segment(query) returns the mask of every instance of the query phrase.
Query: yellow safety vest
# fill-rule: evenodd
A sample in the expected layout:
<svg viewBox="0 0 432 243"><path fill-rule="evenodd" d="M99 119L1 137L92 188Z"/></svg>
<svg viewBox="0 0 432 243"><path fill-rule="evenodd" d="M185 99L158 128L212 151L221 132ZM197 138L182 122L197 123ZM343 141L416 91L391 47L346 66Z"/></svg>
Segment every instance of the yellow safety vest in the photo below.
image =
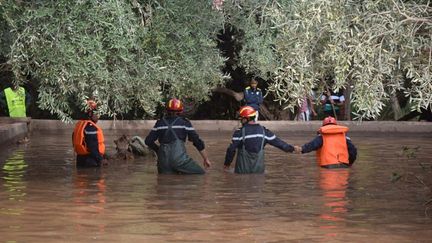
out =
<svg viewBox="0 0 432 243"><path fill-rule="evenodd" d="M8 107L10 117L26 117L25 95L25 90L23 87L19 87L17 91L14 91L10 88L5 89L4 91Z"/></svg>

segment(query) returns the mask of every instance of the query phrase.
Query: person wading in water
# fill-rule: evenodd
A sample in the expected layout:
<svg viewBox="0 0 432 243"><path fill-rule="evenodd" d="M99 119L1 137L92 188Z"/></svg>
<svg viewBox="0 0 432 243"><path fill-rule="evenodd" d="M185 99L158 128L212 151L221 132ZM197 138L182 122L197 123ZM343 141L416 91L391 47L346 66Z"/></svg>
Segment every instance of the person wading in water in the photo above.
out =
<svg viewBox="0 0 432 243"><path fill-rule="evenodd" d="M185 146L186 136L193 144L199 152L203 159L203 164L205 168L209 168L211 164L206 152L204 142L199 137L192 125L190 121L185 118L178 116L183 110L183 103L179 100L174 98L169 100L166 107L167 114L163 119L158 120L145 139L145 144L157 153L157 161L158 173L163 174L204 174L205 170L201 167L191 158L187 154ZM159 147L155 142L157 139L160 145Z"/></svg>
<svg viewBox="0 0 432 243"><path fill-rule="evenodd" d="M286 152L293 152L295 148L291 145L286 143L277 137L269 130L255 122L256 110L250 106L244 106L240 108L239 114L242 125L242 127L234 132L232 139L232 142L227 149L225 158L224 167L226 171L229 167L233 160L236 150L238 150L234 173L240 173L238 174L259 173L264 173L265 169L264 160L264 148L267 143L280 149Z"/></svg>
<svg viewBox="0 0 432 243"><path fill-rule="evenodd" d="M77 122L73 132L72 137L74 149L77 155L76 160L76 167L97 167L108 164L107 160L104 158L105 152L104 135L102 129L95 124L99 121L99 116L97 112L97 104L92 100L87 101L88 108L87 113L87 117Z"/></svg>
<svg viewBox="0 0 432 243"><path fill-rule="evenodd" d="M318 131L318 135L311 141L300 147L295 145L295 149L297 153L306 153L317 150L317 161L319 165L324 168L346 168L351 166L357 158L357 149L346 134L348 127L337 125L337 120L333 117L329 116L323 120L322 127Z"/></svg>

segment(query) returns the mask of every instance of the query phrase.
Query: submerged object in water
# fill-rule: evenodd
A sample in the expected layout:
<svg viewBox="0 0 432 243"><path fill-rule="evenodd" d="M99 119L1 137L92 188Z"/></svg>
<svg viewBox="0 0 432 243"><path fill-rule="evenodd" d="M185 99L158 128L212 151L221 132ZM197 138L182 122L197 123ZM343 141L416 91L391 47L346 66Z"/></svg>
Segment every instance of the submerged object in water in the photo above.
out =
<svg viewBox="0 0 432 243"><path fill-rule="evenodd" d="M129 150L133 152L134 155L144 156L153 155L153 153L145 144L144 139L138 136L133 136L129 143Z"/></svg>

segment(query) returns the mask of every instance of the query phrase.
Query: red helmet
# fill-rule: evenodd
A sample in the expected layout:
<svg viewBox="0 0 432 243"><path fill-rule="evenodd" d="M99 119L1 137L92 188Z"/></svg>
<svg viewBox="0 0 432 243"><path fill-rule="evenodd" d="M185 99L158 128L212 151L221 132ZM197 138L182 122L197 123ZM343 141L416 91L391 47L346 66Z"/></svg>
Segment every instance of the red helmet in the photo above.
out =
<svg viewBox="0 0 432 243"><path fill-rule="evenodd" d="M335 118L331 116L329 116L324 119L322 124L323 126L331 124L337 125L337 122Z"/></svg>
<svg viewBox="0 0 432 243"><path fill-rule="evenodd" d="M87 99L87 103L86 101L88 107L88 111L92 111L97 109L97 104L94 100L90 99L88 101Z"/></svg>
<svg viewBox="0 0 432 243"><path fill-rule="evenodd" d="M179 112L183 111L183 107L184 108L182 103L179 99L173 98L168 101L166 109L169 111L174 111Z"/></svg>
<svg viewBox="0 0 432 243"><path fill-rule="evenodd" d="M249 106L244 106L240 108L239 113L240 117L242 118L246 118L253 117L257 115L255 109L253 107Z"/></svg>

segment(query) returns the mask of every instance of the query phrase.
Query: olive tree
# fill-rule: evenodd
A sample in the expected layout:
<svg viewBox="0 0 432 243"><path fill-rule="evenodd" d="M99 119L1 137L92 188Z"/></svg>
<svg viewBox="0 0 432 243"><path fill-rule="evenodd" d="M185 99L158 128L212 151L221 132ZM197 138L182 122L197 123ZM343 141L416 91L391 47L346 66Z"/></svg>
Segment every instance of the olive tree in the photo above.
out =
<svg viewBox="0 0 432 243"><path fill-rule="evenodd" d="M222 85L226 76L219 70L225 61L216 46L217 33L223 28L233 27L239 30L241 49L236 64L243 67L247 72L268 80L269 93L285 108L294 109L309 89L347 89L357 119L377 118L384 107L397 92L404 92L412 109L427 108L432 100L432 86L430 78L431 50L431 4L425 0L361 0L224 0L200 1L134 0L74 1L70 0L48 1L22 1L6 0L0 2L0 27L9 34L1 38L1 54L7 55L10 66L17 78L15 82L23 82L22 76L31 76L39 88L38 106L57 115L63 120L69 120L74 107L84 108L84 100L88 97L96 97L103 112L111 116L138 109L143 110L147 114L152 114L165 97L174 96L201 101L207 99L212 88ZM326 82L327 75L333 77L334 83Z"/></svg>
<svg viewBox="0 0 432 243"><path fill-rule="evenodd" d="M220 69L224 62L218 51L214 40L217 31L221 29L223 19L221 15L213 10L210 2L189 0L183 1L139 1L135 0L77 1L68 0L50 1L10 1L2 1L2 19L6 20L14 38L8 56L10 64L18 82L23 82L25 76L29 75L38 82L39 92L38 103L40 108L51 111L64 121L70 120L74 107L85 109L85 100L90 97L96 99L103 114L114 116L136 109L141 109L147 114L154 114L155 109L167 96L186 97L199 101L207 99L211 88L223 83L224 77Z"/></svg>
<svg viewBox="0 0 432 243"><path fill-rule="evenodd" d="M229 22L236 26L240 26L244 32L243 47L240 57L240 63L246 68L265 78L271 79L269 90L284 107L293 109L304 96L306 91L315 88L353 89L350 95L356 118L377 118L390 97L397 91L403 91L408 98L413 109L427 108L432 102L432 87L430 70L432 45L431 18L432 8L429 1L373 0L356 1L352 0L287 0L249 1L233 0L224 2L223 9ZM323 77L332 76L335 83L328 83ZM409 80L411 85L404 87L404 80Z"/></svg>

